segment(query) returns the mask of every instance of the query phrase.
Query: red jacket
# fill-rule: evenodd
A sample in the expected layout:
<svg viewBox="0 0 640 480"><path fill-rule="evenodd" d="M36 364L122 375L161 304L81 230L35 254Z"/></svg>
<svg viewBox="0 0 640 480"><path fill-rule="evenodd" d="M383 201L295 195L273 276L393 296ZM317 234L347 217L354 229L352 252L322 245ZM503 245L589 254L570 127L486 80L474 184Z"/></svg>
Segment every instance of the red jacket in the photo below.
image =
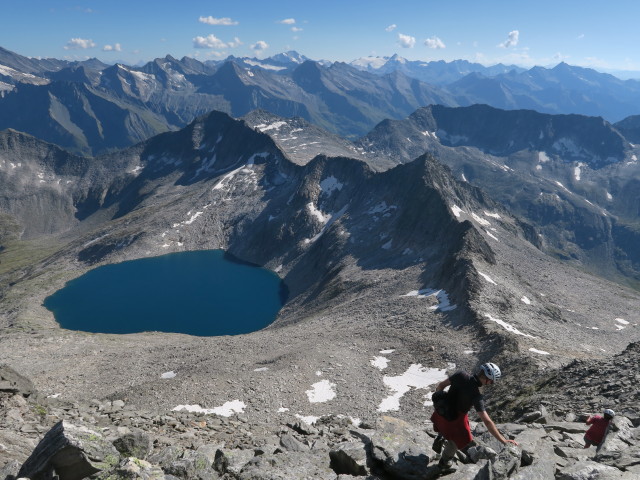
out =
<svg viewBox="0 0 640 480"><path fill-rule="evenodd" d="M594 415L589 418L586 423L591 426L585 434L585 438L591 442L599 445L602 441L604 437L605 433L610 421L599 415Z"/></svg>

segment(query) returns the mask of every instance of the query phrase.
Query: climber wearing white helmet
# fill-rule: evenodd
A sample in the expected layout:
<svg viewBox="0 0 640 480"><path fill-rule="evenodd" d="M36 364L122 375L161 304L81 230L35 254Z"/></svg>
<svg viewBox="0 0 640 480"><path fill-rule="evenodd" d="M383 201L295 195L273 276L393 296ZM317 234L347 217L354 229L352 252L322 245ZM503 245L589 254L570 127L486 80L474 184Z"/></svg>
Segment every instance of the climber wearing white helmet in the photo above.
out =
<svg viewBox="0 0 640 480"><path fill-rule="evenodd" d="M503 444L510 443L517 445L515 441L504 437L498 430L486 411L484 397L480 392L480 387L492 384L501 377L501 371L495 363L483 363L477 373L473 375L463 371L459 371L437 385L433 398L435 410L431 418L435 429L439 434L434 443L434 450L443 452L438 465L442 473L454 471L451 461L455 456L457 449L467 449L474 445L468 418L468 412L473 406L491 434ZM448 393L443 391L450 386ZM444 441L444 449L441 448Z"/></svg>
<svg viewBox="0 0 640 480"><path fill-rule="evenodd" d="M587 431L584 436L585 445L584 446L585 449L591 446L599 446L602 442L606 434L610 422L616 414L612 409L605 409L603 412L603 416L597 415L589 416L585 423L592 426Z"/></svg>

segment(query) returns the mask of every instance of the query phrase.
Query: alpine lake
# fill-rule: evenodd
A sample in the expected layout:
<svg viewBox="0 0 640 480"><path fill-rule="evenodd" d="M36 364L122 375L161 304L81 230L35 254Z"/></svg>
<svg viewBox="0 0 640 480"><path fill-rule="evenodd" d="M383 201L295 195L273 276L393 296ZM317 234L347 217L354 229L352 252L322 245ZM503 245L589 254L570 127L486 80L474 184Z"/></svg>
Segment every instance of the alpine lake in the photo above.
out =
<svg viewBox="0 0 640 480"><path fill-rule="evenodd" d="M175 253L98 267L67 283L64 287L45 299L43 305L54 314L56 320L64 329L96 333L125 334L151 331L180 333L198 336L214 336L243 334L259 330L273 322L287 298L288 290L283 281L273 272L239 260L221 250L207 250Z"/></svg>

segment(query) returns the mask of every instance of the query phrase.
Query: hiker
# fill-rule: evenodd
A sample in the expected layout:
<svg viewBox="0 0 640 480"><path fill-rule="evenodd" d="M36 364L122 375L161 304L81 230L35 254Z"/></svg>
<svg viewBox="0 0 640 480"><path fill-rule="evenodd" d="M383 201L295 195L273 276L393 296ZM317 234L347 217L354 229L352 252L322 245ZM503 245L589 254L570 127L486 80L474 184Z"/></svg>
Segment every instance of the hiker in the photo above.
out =
<svg viewBox="0 0 640 480"><path fill-rule="evenodd" d="M518 445L514 440L507 439L500 433L488 414L485 408L484 396L480 393L480 387L492 384L501 377L501 372L498 366L492 363L481 364L479 371L473 375L463 371L459 371L437 385L436 390L433 396L435 410L431 418L435 429L439 434L434 443L434 450L443 449L438 465L441 473L449 473L455 471L452 465L452 461L458 449L465 450L475 445L471 432L468 416L468 412L473 406L491 434L503 444L511 443ZM443 390L450 385L448 393Z"/></svg>
<svg viewBox="0 0 640 480"><path fill-rule="evenodd" d="M598 447L602 442L610 422L616 414L612 409L604 409L603 416L597 415L589 416L585 423L591 426L584 435L585 444L583 448L588 448L592 446Z"/></svg>

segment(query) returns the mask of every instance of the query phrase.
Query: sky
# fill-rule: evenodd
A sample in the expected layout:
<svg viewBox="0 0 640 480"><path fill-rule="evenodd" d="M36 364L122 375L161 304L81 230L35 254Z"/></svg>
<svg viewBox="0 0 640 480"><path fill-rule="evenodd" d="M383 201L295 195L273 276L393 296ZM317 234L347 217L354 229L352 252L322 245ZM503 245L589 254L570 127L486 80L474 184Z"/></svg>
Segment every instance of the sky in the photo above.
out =
<svg viewBox="0 0 640 480"><path fill-rule="evenodd" d="M230 55L263 58L287 51L294 50L314 60L351 61L362 57L399 55L409 60L429 61L462 59L489 65L500 63L531 67L535 65L552 66L561 62L604 70L640 70L640 30L636 26L640 13L640 3L635 0L591 1L561 0L512 1L492 0L398 0L325 0L321 1L287 0L179 0L0 0L0 46L28 57L80 60L95 57L107 63L139 64L168 54L178 58L189 56L202 61L223 59Z"/></svg>

